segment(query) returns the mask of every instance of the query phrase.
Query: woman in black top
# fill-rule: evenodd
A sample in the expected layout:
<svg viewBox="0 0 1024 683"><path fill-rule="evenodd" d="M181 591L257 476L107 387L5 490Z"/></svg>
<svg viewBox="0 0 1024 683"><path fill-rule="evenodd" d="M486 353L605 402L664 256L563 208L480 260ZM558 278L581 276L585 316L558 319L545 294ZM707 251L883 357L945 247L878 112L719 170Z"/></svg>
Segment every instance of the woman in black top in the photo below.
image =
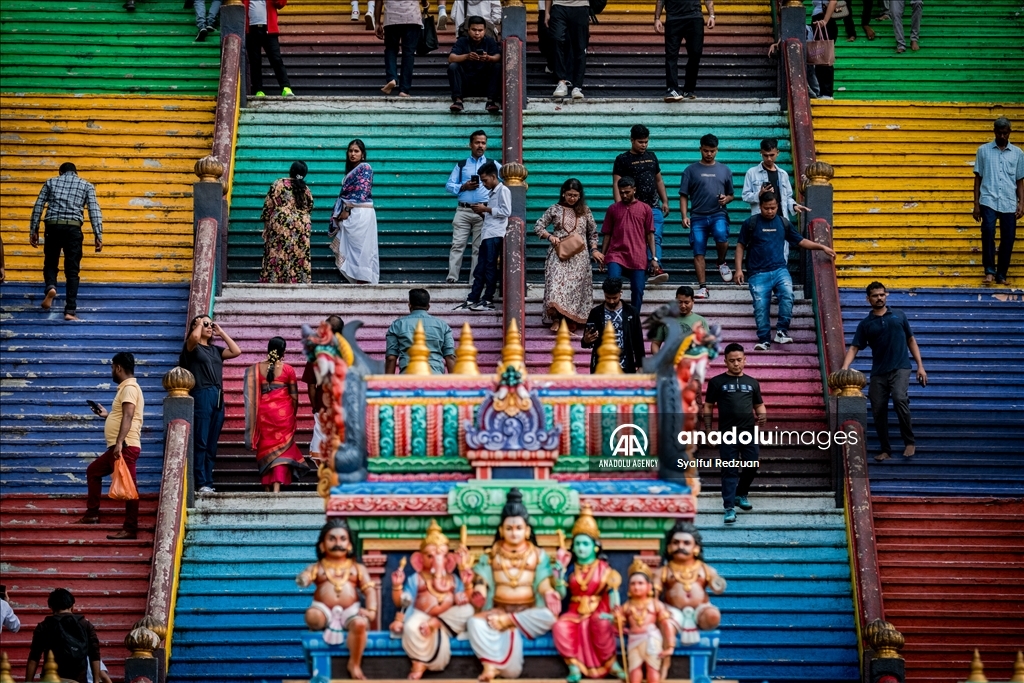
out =
<svg viewBox="0 0 1024 683"><path fill-rule="evenodd" d="M241 356L241 349L207 314L193 318L179 358L179 365L190 371L195 378L195 385L190 392L194 399L194 418L192 426L194 437L194 476L196 489L203 493L213 492L213 470L219 438L225 416L223 394L223 361ZM214 334L221 338L228 347L217 346L211 343Z"/></svg>

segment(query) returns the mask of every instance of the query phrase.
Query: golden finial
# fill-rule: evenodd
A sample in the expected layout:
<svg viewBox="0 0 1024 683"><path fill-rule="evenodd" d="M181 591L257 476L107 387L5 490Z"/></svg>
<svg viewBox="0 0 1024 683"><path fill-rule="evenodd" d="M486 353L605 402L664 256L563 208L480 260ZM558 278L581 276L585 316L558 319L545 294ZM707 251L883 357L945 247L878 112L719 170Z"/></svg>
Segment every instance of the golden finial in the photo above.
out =
<svg viewBox="0 0 1024 683"><path fill-rule="evenodd" d="M592 506L588 503L584 503L581 507L580 515L575 522L571 530L571 535L574 537L580 534L588 536L596 541L600 539L600 533L598 525L593 515L593 511Z"/></svg>
<svg viewBox="0 0 1024 683"><path fill-rule="evenodd" d="M563 317L559 326L556 337L556 342L552 352L552 362L549 370L549 374L554 375L569 375L576 374L576 369L574 361L574 351L571 343L571 339L567 323Z"/></svg>
<svg viewBox="0 0 1024 683"><path fill-rule="evenodd" d="M1018 651L1013 669L1013 675L1010 680L1010 683L1024 683L1024 652Z"/></svg>
<svg viewBox="0 0 1024 683"><path fill-rule="evenodd" d="M426 338L422 320L417 322L417 326L414 332L413 343L408 351L409 361L405 369L403 374L420 376L425 375L431 375L432 371L429 362L430 351L426 344Z"/></svg>
<svg viewBox="0 0 1024 683"><path fill-rule="evenodd" d="M522 186L526 185L526 179L528 175L528 171L523 164L516 162L510 162L503 165L501 169L501 174L503 182L508 186Z"/></svg>
<svg viewBox="0 0 1024 683"><path fill-rule="evenodd" d="M827 186L832 184L832 180L834 176L834 168L829 164L822 161L816 161L808 165L804 174L807 178L809 186Z"/></svg>
<svg viewBox="0 0 1024 683"><path fill-rule="evenodd" d="M862 389L867 383L866 377L859 371L851 368L834 371L828 375L828 385L835 395L846 397L863 397Z"/></svg>
<svg viewBox="0 0 1024 683"><path fill-rule="evenodd" d="M124 642L125 646L131 653L130 658L142 658L149 659L153 658L153 651L159 647L161 639L154 631L144 625L137 623L132 630L125 638Z"/></svg>
<svg viewBox="0 0 1024 683"><path fill-rule="evenodd" d="M449 540L443 532L442 529L435 519L431 519L428 526L427 531L420 544L420 551L430 545L440 546L441 545L450 546Z"/></svg>
<svg viewBox="0 0 1024 683"><path fill-rule="evenodd" d="M455 354L455 363L453 374L470 375L480 375L477 363L478 350L475 346L470 326L468 322L464 322L459 340L459 345L456 349Z"/></svg>
<svg viewBox="0 0 1024 683"><path fill-rule="evenodd" d="M900 658L899 651L904 645L905 641L904 637L893 624L881 619L875 619L865 627L864 638L879 659L893 659Z"/></svg>
<svg viewBox="0 0 1024 683"><path fill-rule="evenodd" d="M15 683L15 681L11 674L11 666L6 652L0 652L0 683Z"/></svg>
<svg viewBox="0 0 1024 683"><path fill-rule="evenodd" d="M627 573L627 579L635 574L641 574L647 577L648 581L653 581L653 573L649 565L639 558L635 558L629 567Z"/></svg>
<svg viewBox="0 0 1024 683"><path fill-rule="evenodd" d="M164 376L162 382L163 386L168 393L170 397L183 397L188 396L190 391L195 385L195 379L193 374L183 367L177 366L167 372Z"/></svg>
<svg viewBox="0 0 1024 683"><path fill-rule="evenodd" d="M611 322L608 322L602 335L602 340L598 349L598 362L595 370L595 374L605 374L610 375L623 374L620 362L621 351L617 344L617 336L614 327Z"/></svg>
<svg viewBox="0 0 1024 683"><path fill-rule="evenodd" d="M199 178L201 182L220 182L225 170L224 164L214 156L208 155L196 161L194 167L194 172Z"/></svg>
<svg viewBox="0 0 1024 683"><path fill-rule="evenodd" d="M970 667L970 674L967 679L967 683L987 683L988 681L984 674L982 659L981 661L979 650L975 648Z"/></svg>
<svg viewBox="0 0 1024 683"><path fill-rule="evenodd" d="M62 683L62 679L58 674L58 666L55 660L54 652L48 650L43 667L43 674L40 680L40 683Z"/></svg>
<svg viewBox="0 0 1024 683"><path fill-rule="evenodd" d="M504 345L502 349L502 355L497 374L500 376L507 367L513 367L525 376L526 368L524 361L525 352L523 347L518 324L515 318L510 318L505 333Z"/></svg>

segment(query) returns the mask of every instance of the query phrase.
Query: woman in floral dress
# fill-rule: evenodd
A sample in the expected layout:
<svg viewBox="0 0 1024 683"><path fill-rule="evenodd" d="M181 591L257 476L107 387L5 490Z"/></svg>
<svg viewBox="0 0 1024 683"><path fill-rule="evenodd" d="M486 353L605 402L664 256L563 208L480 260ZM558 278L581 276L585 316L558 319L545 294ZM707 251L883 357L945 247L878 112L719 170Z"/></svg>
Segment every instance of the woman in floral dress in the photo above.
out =
<svg viewBox="0 0 1024 683"><path fill-rule="evenodd" d="M311 235L311 213L313 206L313 196L303 180L308 170L305 162L297 161L292 164L288 178L279 179L273 183L266 196L262 213L264 250L260 279L260 283L311 283L310 239Z"/></svg>
<svg viewBox="0 0 1024 683"><path fill-rule="evenodd" d="M558 329L561 319L565 318L570 330L574 332L579 324L585 324L593 304L593 289L591 259L603 264L603 254L598 250L597 231L595 220L585 202L583 186L578 179L570 178L563 183L560 201L548 208L535 225L535 234L550 242L545 267L545 285L543 322L554 331ZM564 262L559 258L556 247L561 241L574 233L582 237L587 247Z"/></svg>
<svg viewBox="0 0 1024 683"><path fill-rule="evenodd" d="M332 238L331 249L335 256L336 265L343 277L351 283L364 284L377 284L379 280L379 261L376 218L372 195L373 170L366 160L365 144L357 138L349 143L346 156L346 174L331 217L329 234Z"/></svg>

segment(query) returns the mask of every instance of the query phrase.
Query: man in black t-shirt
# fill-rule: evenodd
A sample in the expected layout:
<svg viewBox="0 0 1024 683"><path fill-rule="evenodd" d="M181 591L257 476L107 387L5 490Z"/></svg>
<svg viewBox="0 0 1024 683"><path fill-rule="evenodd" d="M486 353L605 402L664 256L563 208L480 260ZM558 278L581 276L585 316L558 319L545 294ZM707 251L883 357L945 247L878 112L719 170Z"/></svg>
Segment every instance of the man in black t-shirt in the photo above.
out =
<svg viewBox="0 0 1024 683"><path fill-rule="evenodd" d="M100 669L101 655L98 637L94 627L88 620L72 611L76 599L67 589L59 588L51 592L46 602L52 613L40 622L34 629L26 667L26 681L33 681L41 660L45 664L47 653L53 652L61 679L86 683L88 676L87 669L91 668L92 680L101 681Z"/></svg>
<svg viewBox="0 0 1024 683"><path fill-rule="evenodd" d="M695 99L696 83L703 51L705 25L709 30L714 28L715 24L714 4L712 0L704 0L708 13L706 24L701 11L701 0L657 0L654 21L655 32L665 34L667 92L663 100L667 102L678 102L684 99ZM679 93L678 72L678 59L680 46L684 40L688 57L682 94ZM662 25L661 16L663 7L667 14L666 23Z"/></svg>
<svg viewBox="0 0 1024 683"><path fill-rule="evenodd" d="M463 96L485 95L487 99L486 110L491 113L500 112L501 86L500 49L494 39L486 35L486 20L479 16L472 16L467 19L467 35L458 38L451 50L448 59L448 77L452 95L451 113L460 113L464 110Z"/></svg>
<svg viewBox="0 0 1024 683"><path fill-rule="evenodd" d="M631 128L631 149L617 156L613 165L613 195L616 202L622 201L617 182L623 177L632 177L635 182L635 198L652 207L654 227L655 254L648 253L648 260L653 261L649 269L647 284L659 284L668 280L669 276L661 267L663 229L665 219L669 213L667 194L659 163L656 155L648 150L650 131L646 126L639 124Z"/></svg>
<svg viewBox="0 0 1024 683"><path fill-rule="evenodd" d="M717 376L708 382L703 412L705 429L710 432L714 408L717 404L719 415L719 431L723 436L719 451L722 461L744 461L748 464L742 467L722 466L722 491L725 523L730 524L736 521L735 505L744 510L751 510L752 506L747 499L749 489L758 471L757 463L759 452L754 433L755 424L764 427L767 417L758 380L744 375L745 359L744 349L740 344L732 343L725 348L726 373ZM725 443L726 437L731 440L735 435L735 443Z"/></svg>

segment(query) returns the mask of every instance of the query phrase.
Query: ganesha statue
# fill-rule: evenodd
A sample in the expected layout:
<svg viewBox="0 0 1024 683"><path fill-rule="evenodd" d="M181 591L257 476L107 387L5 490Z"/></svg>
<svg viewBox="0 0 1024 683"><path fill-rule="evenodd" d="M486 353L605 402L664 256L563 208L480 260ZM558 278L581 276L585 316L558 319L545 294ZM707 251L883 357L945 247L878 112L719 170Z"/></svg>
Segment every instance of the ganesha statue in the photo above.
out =
<svg viewBox="0 0 1024 683"><path fill-rule="evenodd" d="M420 679L426 671L442 671L449 663L451 656L450 638L465 632L467 620L475 613L465 591L465 586L472 574L470 568L458 568L458 556L450 550L449 540L435 520L430 520L426 535L421 541L419 551L412 554L409 561L414 572L406 576L404 560L392 575L392 598L400 610L390 628L393 634L401 637L403 648L412 662L409 679Z"/></svg>

